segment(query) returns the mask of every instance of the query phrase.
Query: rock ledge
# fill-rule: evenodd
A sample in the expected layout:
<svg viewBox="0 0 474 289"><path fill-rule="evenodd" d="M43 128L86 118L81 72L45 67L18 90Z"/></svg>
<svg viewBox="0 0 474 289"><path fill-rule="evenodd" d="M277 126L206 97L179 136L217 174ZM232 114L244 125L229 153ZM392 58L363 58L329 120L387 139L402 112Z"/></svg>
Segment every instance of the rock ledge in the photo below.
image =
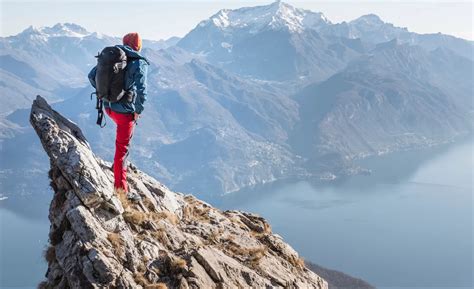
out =
<svg viewBox="0 0 474 289"><path fill-rule="evenodd" d="M306 268L303 261L294 250L277 235L272 233L270 226L263 218L253 214L237 211L221 211L191 196L172 192L159 182L130 165L128 181L131 189L144 197L140 203L132 204L122 195L115 195L113 191L113 177L110 164L95 156L81 131L76 125L53 110L43 98L38 96L32 105L30 121L50 159L51 168L50 175L54 196L50 206L49 218L51 222L49 237L51 245L45 253L48 263L47 280L39 285L43 288L281 288L311 288L328 289L327 282Z"/></svg>

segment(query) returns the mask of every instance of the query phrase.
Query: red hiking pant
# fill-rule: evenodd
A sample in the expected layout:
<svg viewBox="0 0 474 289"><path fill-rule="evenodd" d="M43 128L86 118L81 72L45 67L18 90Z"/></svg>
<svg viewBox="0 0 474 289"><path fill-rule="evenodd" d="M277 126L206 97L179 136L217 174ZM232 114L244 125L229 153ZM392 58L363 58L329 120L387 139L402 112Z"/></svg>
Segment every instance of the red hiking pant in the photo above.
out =
<svg viewBox="0 0 474 289"><path fill-rule="evenodd" d="M120 188L128 192L127 177L127 158L129 154L129 145L133 134L133 130L135 125L134 114L125 114L114 112L109 108L104 109L111 119L115 122L117 126L116 133L116 145L113 168L114 174L114 188Z"/></svg>

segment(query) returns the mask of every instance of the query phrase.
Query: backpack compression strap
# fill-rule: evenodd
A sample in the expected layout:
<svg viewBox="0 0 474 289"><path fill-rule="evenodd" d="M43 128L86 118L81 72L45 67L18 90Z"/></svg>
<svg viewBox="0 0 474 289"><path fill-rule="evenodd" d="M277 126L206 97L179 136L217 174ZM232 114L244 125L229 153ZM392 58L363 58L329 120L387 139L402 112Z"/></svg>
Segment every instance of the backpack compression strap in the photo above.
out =
<svg viewBox="0 0 474 289"><path fill-rule="evenodd" d="M104 118L103 105L103 100L98 97L96 97L96 109L98 110L98 114L96 124L98 125L102 128L106 126L106 118ZM93 94L98 94L95 92L93 93L91 93L91 100Z"/></svg>

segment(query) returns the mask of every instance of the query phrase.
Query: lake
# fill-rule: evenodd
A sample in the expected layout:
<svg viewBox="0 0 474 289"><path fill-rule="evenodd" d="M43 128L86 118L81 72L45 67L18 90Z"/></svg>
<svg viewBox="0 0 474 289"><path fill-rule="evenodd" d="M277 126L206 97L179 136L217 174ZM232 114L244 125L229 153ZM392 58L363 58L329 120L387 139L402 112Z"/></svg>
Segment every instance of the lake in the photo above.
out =
<svg viewBox="0 0 474 289"><path fill-rule="evenodd" d="M473 223L472 219L473 197L473 141L460 144L418 151L399 153L359 162L373 171L370 176L358 176L327 184L293 181L280 182L226 196L222 200L210 202L224 209L240 209L257 213L268 219L274 231L282 235L306 260L359 277L381 288L450 288L473 288ZM41 255L46 246L49 227L47 216L48 204L51 197L50 192L38 199L3 200L0 209L0 287L5 288L17 287L35 288L44 275L47 267Z"/></svg>
<svg viewBox="0 0 474 289"><path fill-rule="evenodd" d="M49 207L42 202L32 201L44 207L44 215L34 218L18 214L4 208L0 206L0 288L35 288L38 283L43 280L47 267L47 265L43 257L43 252L45 249L48 241L49 221L47 217ZM1 202L8 202L8 199Z"/></svg>
<svg viewBox="0 0 474 289"><path fill-rule="evenodd" d="M280 233L306 260L359 277L380 288L433 288L473 288L473 223L472 219L473 197L473 141L458 145L418 151L399 153L379 158L365 160L360 164L373 170L371 176L357 176L328 185L314 184L305 181L275 184L228 196L220 206L227 209L240 209L258 213L269 220L275 232Z"/></svg>

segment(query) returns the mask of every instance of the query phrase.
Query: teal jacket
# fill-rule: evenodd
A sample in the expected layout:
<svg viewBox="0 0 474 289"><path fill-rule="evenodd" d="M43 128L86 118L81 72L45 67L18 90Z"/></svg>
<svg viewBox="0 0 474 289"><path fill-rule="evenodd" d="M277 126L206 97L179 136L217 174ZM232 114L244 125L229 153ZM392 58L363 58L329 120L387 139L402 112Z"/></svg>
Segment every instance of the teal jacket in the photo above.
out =
<svg viewBox="0 0 474 289"><path fill-rule="evenodd" d="M132 96L129 102L129 97L124 97L119 101L115 103L104 101L104 107L109 108L114 111L120 113L136 113L140 114L144 109L144 104L146 100L147 92L147 76L149 61L137 52L128 46L120 45L116 45L119 47L125 52L128 59L127 66L125 73L124 88ZM90 82L93 87L96 88L95 78L96 74L96 66L90 72L88 76Z"/></svg>

